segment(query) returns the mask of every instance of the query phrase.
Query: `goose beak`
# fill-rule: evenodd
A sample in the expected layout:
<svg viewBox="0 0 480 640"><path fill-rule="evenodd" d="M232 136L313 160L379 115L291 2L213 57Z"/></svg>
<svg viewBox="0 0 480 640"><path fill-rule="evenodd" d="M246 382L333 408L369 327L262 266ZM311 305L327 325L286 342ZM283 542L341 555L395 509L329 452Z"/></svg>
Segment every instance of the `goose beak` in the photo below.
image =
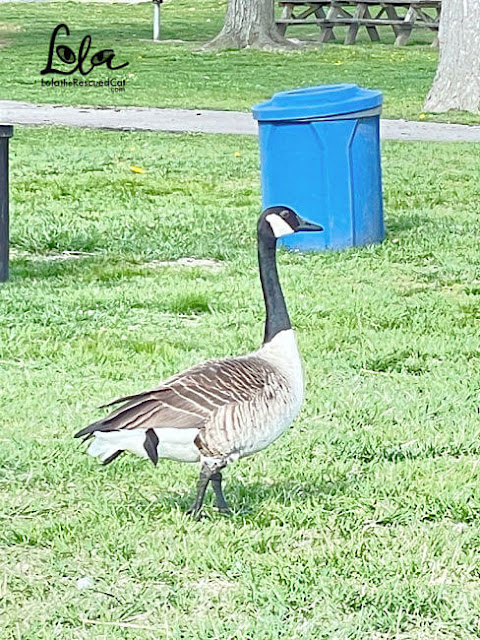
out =
<svg viewBox="0 0 480 640"><path fill-rule="evenodd" d="M299 217L299 225L297 229L295 230L298 232L305 232L314 231L318 232L323 231L323 227L322 226Z"/></svg>

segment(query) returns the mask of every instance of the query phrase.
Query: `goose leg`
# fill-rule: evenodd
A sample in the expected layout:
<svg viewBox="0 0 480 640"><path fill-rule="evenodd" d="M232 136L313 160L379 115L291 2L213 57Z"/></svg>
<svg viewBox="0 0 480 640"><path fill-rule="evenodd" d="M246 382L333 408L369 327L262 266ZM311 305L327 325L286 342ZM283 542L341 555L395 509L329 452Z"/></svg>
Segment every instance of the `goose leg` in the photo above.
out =
<svg viewBox="0 0 480 640"><path fill-rule="evenodd" d="M222 478L220 470L226 466L226 462L222 462L211 465L207 463L202 464L199 479L197 485L197 492L195 500L192 506L187 512L198 519L203 503L208 484L211 480L215 494L218 509L224 513L231 513L230 509L223 495L221 484Z"/></svg>
<svg viewBox="0 0 480 640"><path fill-rule="evenodd" d="M210 479L215 495L216 499L217 507L220 512L228 515L233 514L229 506L224 497L222 489L222 474L218 471L212 475Z"/></svg>
<svg viewBox="0 0 480 640"><path fill-rule="evenodd" d="M193 516L198 519L203 503L206 490L212 474L210 470L206 467L202 467L200 473L199 479L197 485L197 492L195 500L192 506L188 509L187 513Z"/></svg>

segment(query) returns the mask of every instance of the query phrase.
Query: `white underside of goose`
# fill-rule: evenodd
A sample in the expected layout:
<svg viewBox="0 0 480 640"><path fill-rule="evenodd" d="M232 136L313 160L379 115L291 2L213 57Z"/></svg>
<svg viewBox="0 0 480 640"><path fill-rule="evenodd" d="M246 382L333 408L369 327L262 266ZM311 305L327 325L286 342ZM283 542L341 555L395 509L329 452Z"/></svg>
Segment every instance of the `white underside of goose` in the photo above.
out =
<svg viewBox="0 0 480 640"><path fill-rule="evenodd" d="M132 430L123 430L107 432L97 431L93 433L94 438L88 450L89 454L104 462L118 450L130 452L142 458L149 458L144 445L146 438L146 429L139 428ZM159 441L157 449L159 458L165 458L183 462L196 462L200 460L200 453L194 442L199 432L198 428L183 429L163 427L154 429Z"/></svg>

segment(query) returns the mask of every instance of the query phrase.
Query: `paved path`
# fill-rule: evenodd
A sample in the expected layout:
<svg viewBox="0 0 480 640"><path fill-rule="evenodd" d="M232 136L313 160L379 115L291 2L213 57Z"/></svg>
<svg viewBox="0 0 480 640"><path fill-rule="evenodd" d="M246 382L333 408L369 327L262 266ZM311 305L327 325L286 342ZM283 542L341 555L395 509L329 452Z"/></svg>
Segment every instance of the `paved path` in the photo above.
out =
<svg viewBox="0 0 480 640"><path fill-rule="evenodd" d="M49 105L40 105L24 102L0 100L0 123L7 124L40 125L61 125L103 129L217 133L257 135L257 126L250 113L223 111L125 107L117 108L78 107ZM427 122L412 122L400 120L381 120L381 138L389 140L455 142L480 142L480 126L473 126Z"/></svg>

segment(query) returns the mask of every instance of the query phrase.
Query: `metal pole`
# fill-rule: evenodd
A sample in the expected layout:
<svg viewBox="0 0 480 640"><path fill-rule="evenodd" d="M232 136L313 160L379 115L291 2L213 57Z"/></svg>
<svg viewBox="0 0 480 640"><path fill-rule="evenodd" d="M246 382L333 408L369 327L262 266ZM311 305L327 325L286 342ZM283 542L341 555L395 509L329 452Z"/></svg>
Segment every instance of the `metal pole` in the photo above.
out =
<svg viewBox="0 0 480 640"><path fill-rule="evenodd" d="M163 0L153 0L154 7L153 30L153 41L159 41L160 37L161 18L160 11L160 5Z"/></svg>
<svg viewBox="0 0 480 640"><path fill-rule="evenodd" d="M9 125L0 125L0 282L4 282L8 280L9 263L9 202L8 179L8 147L9 139L13 134L13 126Z"/></svg>

